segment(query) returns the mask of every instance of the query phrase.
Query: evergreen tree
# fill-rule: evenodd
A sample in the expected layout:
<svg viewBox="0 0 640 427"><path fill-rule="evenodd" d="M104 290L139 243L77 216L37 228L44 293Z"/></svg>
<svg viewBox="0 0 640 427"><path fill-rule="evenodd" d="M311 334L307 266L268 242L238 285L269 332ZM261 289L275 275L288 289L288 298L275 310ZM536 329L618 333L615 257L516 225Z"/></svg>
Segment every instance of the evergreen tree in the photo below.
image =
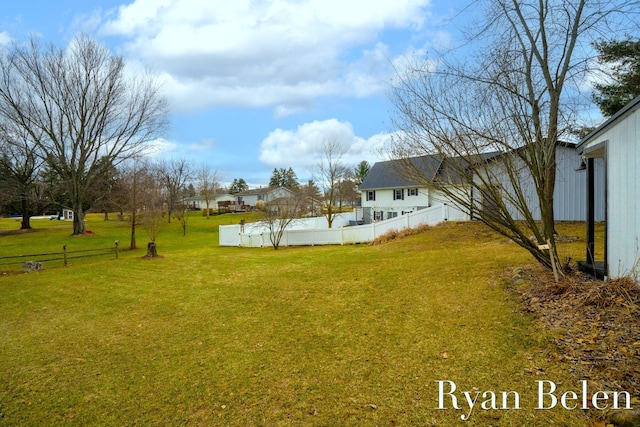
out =
<svg viewBox="0 0 640 427"><path fill-rule="evenodd" d="M274 168L269 184L270 187L281 187L282 185L282 175L280 171L283 169L278 170L277 168Z"/></svg>
<svg viewBox="0 0 640 427"><path fill-rule="evenodd" d="M358 165L353 172L353 179L356 186L358 186L362 183L369 172L372 166L366 160L362 160Z"/></svg>
<svg viewBox="0 0 640 427"><path fill-rule="evenodd" d="M595 84L596 92L592 95L594 101L599 107L604 115L608 117L613 115L640 94L640 40L622 40L602 41L594 44L599 53L598 61L609 70L610 83Z"/></svg>
<svg viewBox="0 0 640 427"><path fill-rule="evenodd" d="M294 191L298 189L299 185L297 180L297 176L291 167L289 167L286 171L284 175L284 182L283 187L285 187L289 189Z"/></svg>
<svg viewBox="0 0 640 427"><path fill-rule="evenodd" d="M287 188L293 191L297 190L299 187L297 180L297 176L291 167L287 169L283 168L278 169L274 168L269 184L270 187L282 187Z"/></svg>
<svg viewBox="0 0 640 427"><path fill-rule="evenodd" d="M243 178L238 178L240 179L235 178L229 188L229 194L230 194L234 195L244 191L248 190L248 185Z"/></svg>

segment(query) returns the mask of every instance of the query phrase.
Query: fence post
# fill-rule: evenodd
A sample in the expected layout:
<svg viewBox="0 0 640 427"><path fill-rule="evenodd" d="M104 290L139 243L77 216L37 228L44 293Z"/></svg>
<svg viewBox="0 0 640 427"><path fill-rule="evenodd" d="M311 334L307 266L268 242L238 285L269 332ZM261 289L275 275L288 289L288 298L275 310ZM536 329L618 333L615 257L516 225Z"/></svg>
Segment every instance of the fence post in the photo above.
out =
<svg viewBox="0 0 640 427"><path fill-rule="evenodd" d="M118 259L119 255L118 250L119 242L117 239L115 242L115 259Z"/></svg>
<svg viewBox="0 0 640 427"><path fill-rule="evenodd" d="M63 259L64 259L63 263L66 268L67 265L67 246L65 245L63 245Z"/></svg>

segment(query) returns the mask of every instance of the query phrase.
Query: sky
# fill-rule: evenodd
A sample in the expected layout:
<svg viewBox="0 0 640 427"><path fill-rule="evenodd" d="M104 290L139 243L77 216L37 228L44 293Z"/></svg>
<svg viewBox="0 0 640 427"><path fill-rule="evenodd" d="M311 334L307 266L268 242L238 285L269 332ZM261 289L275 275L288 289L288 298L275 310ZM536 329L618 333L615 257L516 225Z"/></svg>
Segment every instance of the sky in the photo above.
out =
<svg viewBox="0 0 640 427"><path fill-rule="evenodd" d="M65 47L76 35L85 34L109 47L113 53L124 57L130 70L149 70L158 76L170 106L171 126L154 155L169 159L186 159L195 167L205 164L218 172L222 184L241 177L253 187L266 186L274 168L293 168L301 182L311 177L324 141L339 140L346 150L343 161L353 167L363 159L373 163L384 159L384 149L393 134L393 107L389 100L389 93L394 76L408 58L451 43L451 17L457 13L455 3L435 0L50 0L12 1L2 0L0 4L0 45L22 40L34 35L44 43Z"/></svg>

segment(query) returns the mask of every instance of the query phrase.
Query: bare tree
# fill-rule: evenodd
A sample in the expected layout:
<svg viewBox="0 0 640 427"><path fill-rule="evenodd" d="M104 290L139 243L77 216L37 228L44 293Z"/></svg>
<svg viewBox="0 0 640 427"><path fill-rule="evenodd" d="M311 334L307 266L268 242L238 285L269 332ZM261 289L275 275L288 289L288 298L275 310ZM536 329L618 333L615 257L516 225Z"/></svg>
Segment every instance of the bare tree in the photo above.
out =
<svg viewBox="0 0 640 427"><path fill-rule="evenodd" d="M157 172L151 166L150 170L143 169L138 177L139 180L137 184L142 191L139 193L143 203L142 208L140 213L142 225L150 240L147 244L147 252L144 258L147 259L158 257L156 240L161 229L165 224L164 217L165 211L164 206L164 184L159 178Z"/></svg>
<svg viewBox="0 0 640 427"><path fill-rule="evenodd" d="M189 206L186 200L182 199L178 204L174 206L174 210L173 210L175 218L179 221L183 231L183 236L186 236L187 232L187 228L189 217Z"/></svg>
<svg viewBox="0 0 640 427"><path fill-rule="evenodd" d="M39 198L38 185L38 175L43 162L37 152L38 147L31 143L30 139L21 129L9 128L4 123L0 128L0 188L12 206L17 206L22 216L21 229L31 229L30 216L34 213L34 209Z"/></svg>
<svg viewBox="0 0 640 427"><path fill-rule="evenodd" d="M210 168L207 164L203 164L195 171L196 187L197 194L204 198L206 209L206 214L207 220L210 216L210 204L215 198L216 193L219 186L219 181L218 173Z"/></svg>
<svg viewBox="0 0 640 427"><path fill-rule="evenodd" d="M336 203L340 203L340 185L348 169L344 164L342 160L346 150L338 140L328 139L323 141L315 172L317 175L316 180L323 192L325 201L324 214L326 216L329 228L331 228L336 214L340 212L339 207L336 211Z"/></svg>
<svg viewBox="0 0 640 427"><path fill-rule="evenodd" d="M56 171L68 189L74 215L73 234L85 234L84 212L93 203L88 193L99 173L101 159L106 159L114 165L125 159L138 154L150 142L161 136L167 123L166 100L160 95L159 86L152 76L146 75L130 78L125 75L125 60L121 57L113 56L107 48L86 37L77 37L66 50L51 46L44 50L33 37L27 44L16 43L2 55L0 67L0 117L25 132L52 169Z"/></svg>
<svg viewBox="0 0 640 427"><path fill-rule="evenodd" d="M305 214L305 204L306 196L302 191L298 190L293 195L276 199L264 204L260 210L261 214L260 222L268 228L269 232L269 238L272 245L275 250L279 248L281 240L287 227Z"/></svg>
<svg viewBox="0 0 640 427"><path fill-rule="evenodd" d="M164 190L165 198L167 204L168 218L170 224L173 212L177 209L178 211L182 210L182 201L188 183L191 178L191 168L186 159L173 159L171 160L161 160L157 163L156 168L157 173Z"/></svg>
<svg viewBox="0 0 640 427"><path fill-rule="evenodd" d="M322 208L321 195L319 189L313 180L309 180L306 184L300 186L298 193L303 197L303 201L304 205L303 208L305 216L317 216L321 215Z"/></svg>
<svg viewBox="0 0 640 427"><path fill-rule="evenodd" d="M133 250L137 248L137 230L139 226L143 225L142 221L143 215L150 205L154 203L153 198L157 191L154 187L157 185L154 175L148 163L139 159L131 159L129 162L122 164L118 171L119 191L120 197L118 201L122 215L127 212L130 225L130 244L129 248Z"/></svg>
<svg viewBox="0 0 640 427"><path fill-rule="evenodd" d="M522 1L518 0L488 0L476 3L487 5L487 21L470 41L477 44L489 41L475 50L478 54L474 64L445 57L419 62L400 76L391 96L398 112L395 122L399 130L392 151L394 157L403 159L402 173L410 175L415 181L440 191L461 208L526 249L543 265L550 267L557 256L554 235L554 195L556 176L556 145L571 127L572 100L578 92L565 87L581 81L589 61L583 55L595 35L625 8L628 12L637 8L637 3L621 5L608 2L577 0ZM427 157L439 159L442 166L437 180L424 164ZM547 242L551 243L550 252L540 247Z"/></svg>

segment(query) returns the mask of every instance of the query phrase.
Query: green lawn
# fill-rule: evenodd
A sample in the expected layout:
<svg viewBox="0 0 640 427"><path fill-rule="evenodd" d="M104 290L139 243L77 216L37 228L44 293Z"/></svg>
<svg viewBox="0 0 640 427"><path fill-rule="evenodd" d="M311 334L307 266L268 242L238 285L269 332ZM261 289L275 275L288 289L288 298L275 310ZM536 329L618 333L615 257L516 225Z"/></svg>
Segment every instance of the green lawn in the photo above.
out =
<svg viewBox="0 0 640 427"><path fill-rule="evenodd" d="M505 272L532 261L525 252L476 223L454 223L436 227L422 234L378 245L251 249L218 247L218 224L239 223L240 215L225 215L209 219L192 216L185 237L175 221L160 232L157 243L161 259L144 260L146 237L141 229L138 238L140 250L122 252L118 260L109 257L77 259L66 268L53 262L38 273L0 275L0 425L172 425L291 426L486 425L516 426L585 425L584 415L578 410L537 410L537 380L549 379L569 390L577 383L562 367L546 360L546 338L520 313L503 285ZM108 247L117 239L126 248L129 237L127 224L90 215L86 226L96 235L72 237L71 224L37 219L34 233L0 236L0 256L56 250L67 244L69 250ZM517 391L521 397L520 410L481 410L479 399L469 422L460 421L467 410L438 409L438 380L454 381L461 391ZM584 241L568 245L562 250L577 259L584 250ZM565 233L583 235L583 225L568 225ZM18 223L0 219L0 230L15 228ZM467 408L462 395L458 404Z"/></svg>

